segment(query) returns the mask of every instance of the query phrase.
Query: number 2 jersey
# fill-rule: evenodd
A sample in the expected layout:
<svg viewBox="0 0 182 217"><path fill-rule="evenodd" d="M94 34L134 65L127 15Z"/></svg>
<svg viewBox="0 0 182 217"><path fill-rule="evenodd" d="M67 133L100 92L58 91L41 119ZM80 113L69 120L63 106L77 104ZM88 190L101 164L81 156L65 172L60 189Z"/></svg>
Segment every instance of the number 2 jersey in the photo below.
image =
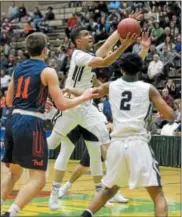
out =
<svg viewBox="0 0 182 217"><path fill-rule="evenodd" d="M48 95L48 87L43 85L41 81L41 73L47 66L47 64L43 61L36 59L28 59L21 63L15 68L14 75L14 93L13 108L16 109L20 109L30 111L39 112L44 113L45 105L46 100Z"/></svg>
<svg viewBox="0 0 182 217"><path fill-rule="evenodd" d="M113 131L111 134L112 138L116 137L135 136L139 136L139 135L148 137L147 127L148 127L149 120L151 116L152 106L150 102L149 95L150 84L140 81L127 82L122 78L120 78L115 81L110 83L109 88L109 99L111 107L113 118Z"/></svg>
<svg viewBox="0 0 182 217"><path fill-rule="evenodd" d="M89 67L88 65L89 61L95 57L91 54L78 49L76 49L73 53L72 55L69 72L68 73L68 77L66 81L65 86L67 88L73 88L73 87L85 90L92 87L93 86L92 81L94 74L92 71L92 67Z"/></svg>

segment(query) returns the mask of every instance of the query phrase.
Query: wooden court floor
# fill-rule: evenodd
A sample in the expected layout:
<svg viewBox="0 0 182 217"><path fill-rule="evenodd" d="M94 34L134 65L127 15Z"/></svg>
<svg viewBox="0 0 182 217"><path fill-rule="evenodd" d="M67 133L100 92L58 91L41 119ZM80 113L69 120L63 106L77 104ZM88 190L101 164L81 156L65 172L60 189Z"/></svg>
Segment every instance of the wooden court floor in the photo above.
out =
<svg viewBox="0 0 182 217"><path fill-rule="evenodd" d="M79 216L82 212L87 206L89 202L94 196L94 186L91 175L87 172L76 182L73 185L66 196L60 201L61 207L58 211L50 211L48 208L48 200L51 188L53 178L53 174L54 160L50 160L47 175L47 183L45 187L39 195L26 207L22 210L19 216L61 216L59 217L68 216ZM129 198L128 204L115 204L110 208L103 208L94 216L109 216L107 217L116 216L153 216L153 205L148 195L144 189L130 190L127 188L122 188L121 191L125 196ZM169 213L169 217L180 216L181 211L180 202L180 188L180 168L160 167L161 175L164 186L164 192L168 202ZM28 177L27 171L25 171L15 187L15 189L9 197L5 204L2 208L2 211L6 211L16 195L17 190L25 183ZM64 179L65 182L71 174L76 165L77 165L78 161L70 161L69 163L68 170ZM4 165L1 164L1 178L6 174L7 170Z"/></svg>

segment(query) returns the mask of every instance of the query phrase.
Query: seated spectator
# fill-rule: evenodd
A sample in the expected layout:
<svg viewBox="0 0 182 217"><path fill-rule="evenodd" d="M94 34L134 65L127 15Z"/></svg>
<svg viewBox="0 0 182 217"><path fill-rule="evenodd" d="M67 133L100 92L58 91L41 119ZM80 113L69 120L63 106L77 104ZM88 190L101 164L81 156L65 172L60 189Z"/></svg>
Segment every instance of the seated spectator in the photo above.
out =
<svg viewBox="0 0 182 217"><path fill-rule="evenodd" d="M2 24L2 32L4 33L8 33L12 32L12 26L8 19L6 18Z"/></svg>
<svg viewBox="0 0 182 217"><path fill-rule="evenodd" d="M154 28L153 28L151 33L152 37L151 36L152 42L156 42L162 35L164 31L162 28L163 27L160 27L158 22L157 21L154 25Z"/></svg>
<svg viewBox="0 0 182 217"><path fill-rule="evenodd" d="M47 10L48 10L45 15L46 20L54 20L55 18L55 14L53 12L53 8L52 7L48 7Z"/></svg>
<svg viewBox="0 0 182 217"><path fill-rule="evenodd" d="M68 69L67 64L68 66L68 55L67 55L65 46L61 46L61 49L59 54L57 58L58 62L59 71L63 73L65 76Z"/></svg>
<svg viewBox="0 0 182 217"><path fill-rule="evenodd" d="M22 4L19 8L19 22L22 20L20 19L24 17L27 16L27 12L25 7L23 2Z"/></svg>
<svg viewBox="0 0 182 217"><path fill-rule="evenodd" d="M33 19L34 28L38 30L39 28L38 27L38 23L43 19L40 19L44 17L43 16L38 7L35 7L34 9L33 16L32 20Z"/></svg>
<svg viewBox="0 0 182 217"><path fill-rule="evenodd" d="M163 68L163 64L161 60L160 62L159 55L155 54L153 57L153 62L152 60L149 64L148 71L148 76L151 81L154 81L154 84L156 87L159 82L160 80L160 77L163 71L162 72Z"/></svg>
<svg viewBox="0 0 182 217"><path fill-rule="evenodd" d="M26 58L24 55L23 51L22 50L18 50L17 52L16 63L20 63L24 61Z"/></svg>
<svg viewBox="0 0 182 217"><path fill-rule="evenodd" d="M3 69L1 69L1 90L4 96L4 93L8 88L11 78L11 76L6 74L5 75L5 70Z"/></svg>
<svg viewBox="0 0 182 217"><path fill-rule="evenodd" d="M164 88L161 93L161 95L165 102L172 108L174 107L174 100L169 94L169 92L167 88Z"/></svg>
<svg viewBox="0 0 182 217"><path fill-rule="evenodd" d="M10 54L8 58L7 71L9 76L10 75L11 76L15 68L16 64L15 60L15 56L11 54Z"/></svg>
<svg viewBox="0 0 182 217"><path fill-rule="evenodd" d="M14 19L19 17L19 10L17 6L15 6L15 2L12 2L12 5L9 7L8 12L8 17L10 21Z"/></svg>
<svg viewBox="0 0 182 217"><path fill-rule="evenodd" d="M168 16L165 16L163 20L160 21L160 25L164 30L166 27L170 27L170 20Z"/></svg>
<svg viewBox="0 0 182 217"><path fill-rule="evenodd" d="M179 34L179 30L176 26L176 25L172 20L170 23L170 32L172 37L174 38Z"/></svg>
<svg viewBox="0 0 182 217"><path fill-rule="evenodd" d="M173 80L172 79L168 79L165 87L167 88L170 96L174 99L176 99L177 91L176 86Z"/></svg>
<svg viewBox="0 0 182 217"><path fill-rule="evenodd" d="M77 25L78 22L77 15L74 13L71 18L68 19L67 26L65 30L66 35L69 39L70 37L69 35L71 31L74 26Z"/></svg>
<svg viewBox="0 0 182 217"><path fill-rule="evenodd" d="M161 130L161 135L168 136L174 136L175 134L176 129L178 128L179 124L174 122L169 122L163 126Z"/></svg>
<svg viewBox="0 0 182 217"><path fill-rule="evenodd" d="M177 37L175 46L175 50L179 55L181 52L181 36L180 33Z"/></svg>
<svg viewBox="0 0 182 217"><path fill-rule="evenodd" d="M34 32L33 28L30 21L26 23L28 24L24 27L23 32L25 36L27 36L32 33Z"/></svg>
<svg viewBox="0 0 182 217"><path fill-rule="evenodd" d="M160 52L161 52L161 51L165 45L167 47L169 52L173 52L175 47L175 44L172 43L172 41L171 37L167 36L165 39L165 41L156 47L157 51Z"/></svg>
<svg viewBox="0 0 182 217"><path fill-rule="evenodd" d="M113 1L109 3L108 8L111 9L119 9L121 6L121 2L117 1Z"/></svg>
<svg viewBox="0 0 182 217"><path fill-rule="evenodd" d="M166 27L164 30L163 34L160 36L156 42L157 46L158 45L164 42L166 38L167 37L171 37L171 32L170 27Z"/></svg>
<svg viewBox="0 0 182 217"><path fill-rule="evenodd" d="M165 76L166 77L168 77L170 70L171 66L172 68L173 66L174 52L172 52L168 51L168 47L164 45L163 50L163 51L160 56L160 60L163 62L164 66L163 73Z"/></svg>
<svg viewBox="0 0 182 217"><path fill-rule="evenodd" d="M141 37L138 37L136 41L136 45L135 43L132 49L132 53L136 53L137 54L141 51L142 47L141 43L140 45Z"/></svg>
<svg viewBox="0 0 182 217"><path fill-rule="evenodd" d="M175 112L175 122L177 123L181 123L181 106L182 102L180 100L177 105L177 108Z"/></svg>

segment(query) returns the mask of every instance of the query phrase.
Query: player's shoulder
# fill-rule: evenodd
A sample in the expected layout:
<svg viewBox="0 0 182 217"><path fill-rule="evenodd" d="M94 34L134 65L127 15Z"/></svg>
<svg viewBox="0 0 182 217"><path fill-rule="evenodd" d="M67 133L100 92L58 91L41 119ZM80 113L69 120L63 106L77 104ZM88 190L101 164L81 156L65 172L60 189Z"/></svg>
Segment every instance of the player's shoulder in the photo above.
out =
<svg viewBox="0 0 182 217"><path fill-rule="evenodd" d="M76 57L79 58L79 56L84 56L82 55L87 56L93 56L95 55L89 52L84 51L79 49L75 49L72 55L72 58Z"/></svg>
<svg viewBox="0 0 182 217"><path fill-rule="evenodd" d="M151 86L151 84L143 81L137 81L137 84L141 87L143 87L149 89Z"/></svg>

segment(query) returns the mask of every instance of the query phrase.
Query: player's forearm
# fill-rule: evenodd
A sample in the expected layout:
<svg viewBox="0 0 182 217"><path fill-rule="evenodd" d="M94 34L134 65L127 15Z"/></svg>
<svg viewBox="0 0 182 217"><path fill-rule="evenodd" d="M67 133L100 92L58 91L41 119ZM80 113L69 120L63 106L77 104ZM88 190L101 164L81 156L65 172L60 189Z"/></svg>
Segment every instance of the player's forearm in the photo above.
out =
<svg viewBox="0 0 182 217"><path fill-rule="evenodd" d="M143 61L146 57L148 53L149 49L148 47L143 47L139 54L141 57Z"/></svg>
<svg viewBox="0 0 182 217"><path fill-rule="evenodd" d="M63 111L77 106L78 105L86 101L83 97L82 95L73 99L64 98L58 103L56 103L56 107L61 110Z"/></svg>
<svg viewBox="0 0 182 217"><path fill-rule="evenodd" d="M108 38L102 46L97 50L96 55L96 56L100 57L104 57L108 55L108 53L112 50L113 46L117 43L120 37L117 31L117 30L109 37Z"/></svg>
<svg viewBox="0 0 182 217"><path fill-rule="evenodd" d="M73 88L69 88L69 94L71 94L75 96L81 96L84 92L84 90L82 89Z"/></svg>
<svg viewBox="0 0 182 217"><path fill-rule="evenodd" d="M121 45L120 47L106 57L104 59L104 66L107 67L114 63L121 55L128 47L127 45Z"/></svg>

